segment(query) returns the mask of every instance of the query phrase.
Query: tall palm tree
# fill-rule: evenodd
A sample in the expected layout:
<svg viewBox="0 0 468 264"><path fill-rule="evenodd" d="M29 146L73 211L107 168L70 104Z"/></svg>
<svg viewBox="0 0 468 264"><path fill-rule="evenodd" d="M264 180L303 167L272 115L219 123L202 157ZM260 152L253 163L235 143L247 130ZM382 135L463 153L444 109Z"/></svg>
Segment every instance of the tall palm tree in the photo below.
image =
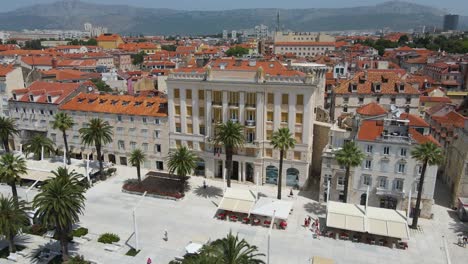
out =
<svg viewBox="0 0 468 264"><path fill-rule="evenodd" d="M27 173L26 160L20 156L16 156L11 153L8 153L0 157L0 181L5 183L11 186L13 198L16 203L18 203L18 196L16 187L16 183L20 181L22 175Z"/></svg>
<svg viewBox="0 0 468 264"><path fill-rule="evenodd" d="M136 167L137 171L138 182L141 183L141 174L140 167L142 163L146 160L146 156L144 152L143 151L139 149L136 149L132 151L130 158L130 163L134 166Z"/></svg>
<svg viewBox="0 0 468 264"><path fill-rule="evenodd" d="M347 203L349 185L350 177L350 168L358 166L363 162L365 156L363 152L359 149L355 142L346 142L343 148L335 152L335 157L339 165L344 166L345 168L344 192L344 203Z"/></svg>
<svg viewBox="0 0 468 264"><path fill-rule="evenodd" d="M215 135L214 140L215 145L220 146L224 146L226 155L227 182L227 187L231 187L231 180L233 169L233 164L232 157L235 149L241 148L245 141L243 130L243 126L237 122L233 122L230 120L225 123L220 124L216 127L216 131Z"/></svg>
<svg viewBox="0 0 468 264"><path fill-rule="evenodd" d="M40 134L36 134L25 143L24 147L24 151L26 154L33 153L36 160L40 160L41 159L42 147L44 150L44 154L50 153L54 152L54 142L50 139Z"/></svg>
<svg viewBox="0 0 468 264"><path fill-rule="evenodd" d="M0 197L0 234L4 236L8 240L9 244L9 251L12 253L16 252L16 248L14 242L15 237L28 222L29 218L27 212L28 209L25 201L22 200L18 202L11 197L4 197L2 194Z"/></svg>
<svg viewBox="0 0 468 264"><path fill-rule="evenodd" d="M112 142L113 132L113 128L108 122L103 120L99 118L93 118L87 123L85 127L78 130L81 135L81 141L87 146L91 146L91 145L95 146L99 163L100 177L102 180L104 176L103 169L103 163L102 156L101 152L103 144L108 144Z"/></svg>
<svg viewBox="0 0 468 264"><path fill-rule="evenodd" d="M184 145L173 152L169 153L168 159L168 163L169 173L173 174L174 173L178 175L184 182L186 177L186 176L190 174L196 167L197 156L192 152Z"/></svg>
<svg viewBox="0 0 468 264"><path fill-rule="evenodd" d="M6 152L10 152L9 143L9 138L19 134L19 131L16 126L14 119L6 117L0 117L0 139L3 145Z"/></svg>
<svg viewBox="0 0 468 264"><path fill-rule="evenodd" d="M69 257L68 246L68 238L72 229L72 225L79 221L79 215L83 213L85 198L84 194L85 188L79 183L78 176L74 171L69 172L66 168L60 168L56 171L52 171L55 177L47 181L41 188L40 193L36 195L33 201L33 207L36 209L35 218L45 225L54 226L60 242L63 261L67 261Z"/></svg>
<svg viewBox="0 0 468 264"><path fill-rule="evenodd" d="M244 239L240 240L238 236L234 236L231 232L225 238L216 240L211 243L209 250L209 255L213 256L217 261L216 263L236 264L240 263L253 264L261 264L266 262L258 258L266 255L258 252L258 247L251 245L246 241Z"/></svg>
<svg viewBox="0 0 468 264"><path fill-rule="evenodd" d="M278 182L278 188L277 199L281 199L282 179L282 175L283 161L285 152L291 148L294 148L296 141L293 137L288 128L279 128L278 130L274 132L272 136L271 143L275 149L279 149L280 151L279 175Z"/></svg>
<svg viewBox="0 0 468 264"><path fill-rule="evenodd" d="M65 148L66 153L67 163L69 166L71 164L71 160L69 150L66 131L71 128L72 128L74 124L75 124L73 120L67 113L63 112L59 112L54 116L53 129L57 129L61 131L62 132Z"/></svg>
<svg viewBox="0 0 468 264"><path fill-rule="evenodd" d="M417 160L423 164L420 178L418 186L418 192L415 210L412 223L411 228L417 229L420 212L421 199L422 195L425 176L426 170L428 165L430 166L439 165L443 162L444 158L442 151L437 145L431 142L427 142L417 146L411 153L412 158Z"/></svg>

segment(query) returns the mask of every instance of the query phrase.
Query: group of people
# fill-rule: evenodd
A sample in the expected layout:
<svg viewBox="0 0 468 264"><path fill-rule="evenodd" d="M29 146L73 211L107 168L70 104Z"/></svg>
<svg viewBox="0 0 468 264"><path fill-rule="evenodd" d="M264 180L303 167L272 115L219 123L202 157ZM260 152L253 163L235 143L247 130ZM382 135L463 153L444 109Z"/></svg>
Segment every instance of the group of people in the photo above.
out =
<svg viewBox="0 0 468 264"><path fill-rule="evenodd" d="M458 235L458 245L463 247L467 247L466 246L468 243L468 237L465 235L460 235L462 234Z"/></svg>
<svg viewBox="0 0 468 264"><path fill-rule="evenodd" d="M306 228L310 228L314 236L318 238L320 235L320 226L319 219L313 219L309 216L304 219L304 227Z"/></svg>

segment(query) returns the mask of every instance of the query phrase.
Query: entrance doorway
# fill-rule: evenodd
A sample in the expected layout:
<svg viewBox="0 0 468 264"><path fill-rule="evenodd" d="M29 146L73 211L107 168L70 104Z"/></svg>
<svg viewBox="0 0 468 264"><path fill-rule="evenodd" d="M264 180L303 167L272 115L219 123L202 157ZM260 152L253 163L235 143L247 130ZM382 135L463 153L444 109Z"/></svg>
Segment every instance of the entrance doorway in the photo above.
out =
<svg viewBox="0 0 468 264"><path fill-rule="evenodd" d="M299 187L299 171L295 168L288 168L286 172L287 177L286 178L286 186L297 188Z"/></svg>
<svg viewBox="0 0 468 264"><path fill-rule="evenodd" d="M367 194L365 193L361 195L360 200L360 205L365 205L366 203L367 198Z"/></svg>
<svg viewBox="0 0 468 264"><path fill-rule="evenodd" d="M223 161L219 160L216 161L217 167L217 168L215 176L217 178L223 178Z"/></svg>
<svg viewBox="0 0 468 264"><path fill-rule="evenodd" d="M120 165L124 165L127 166L127 158L125 157L120 157Z"/></svg>
<svg viewBox="0 0 468 264"><path fill-rule="evenodd" d="M246 181L254 182L254 168L252 163L245 163L246 165L246 171L245 169L246 175Z"/></svg>
<svg viewBox="0 0 468 264"><path fill-rule="evenodd" d="M277 184L278 176L278 168L272 165L270 165L266 167L266 183L271 184Z"/></svg>
<svg viewBox="0 0 468 264"><path fill-rule="evenodd" d="M397 199L392 197L387 196L380 198L380 207L383 208L392 209L396 209L397 207Z"/></svg>
<svg viewBox="0 0 468 264"><path fill-rule="evenodd" d="M239 180L239 162L237 161L233 161L232 175L231 179L234 180Z"/></svg>

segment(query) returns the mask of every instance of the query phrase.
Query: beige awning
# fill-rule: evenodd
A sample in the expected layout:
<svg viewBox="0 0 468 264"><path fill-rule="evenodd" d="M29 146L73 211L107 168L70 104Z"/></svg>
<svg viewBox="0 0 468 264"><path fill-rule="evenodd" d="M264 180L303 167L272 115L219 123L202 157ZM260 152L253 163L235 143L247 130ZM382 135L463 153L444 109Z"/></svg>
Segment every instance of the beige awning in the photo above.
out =
<svg viewBox="0 0 468 264"><path fill-rule="evenodd" d="M335 228L354 231L361 232L365 232L364 217L364 212L362 206L357 206L359 205L341 203L330 201L328 205L327 222L327 226Z"/></svg>
<svg viewBox="0 0 468 264"><path fill-rule="evenodd" d="M227 189L218 207L218 209L236 212L249 214L255 202L255 195L249 190L235 189L231 188L227 188Z"/></svg>
<svg viewBox="0 0 468 264"><path fill-rule="evenodd" d="M332 259L316 256L314 256L312 260L312 264L334 264L334 260Z"/></svg>
<svg viewBox="0 0 468 264"><path fill-rule="evenodd" d="M50 172L46 171L34 170L28 169L26 174L24 174L20 176L22 179L36 181L44 181L50 178L53 178L54 176L55 175Z"/></svg>

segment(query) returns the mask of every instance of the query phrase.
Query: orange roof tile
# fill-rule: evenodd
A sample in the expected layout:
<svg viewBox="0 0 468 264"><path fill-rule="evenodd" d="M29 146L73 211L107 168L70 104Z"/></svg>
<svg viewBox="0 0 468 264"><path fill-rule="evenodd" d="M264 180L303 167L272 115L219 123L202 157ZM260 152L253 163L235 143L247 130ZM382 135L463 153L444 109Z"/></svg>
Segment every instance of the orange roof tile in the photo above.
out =
<svg viewBox="0 0 468 264"><path fill-rule="evenodd" d="M52 63L53 57L47 56L26 56L28 57L23 57L21 58L22 62L28 65L35 66L52 66Z"/></svg>
<svg viewBox="0 0 468 264"><path fill-rule="evenodd" d="M435 102L446 103L450 103L452 102L450 98L446 97L438 97L424 96L420 96L420 102L425 102L423 103L430 102Z"/></svg>
<svg viewBox="0 0 468 264"><path fill-rule="evenodd" d="M363 72L358 73L350 80L346 81L342 83L336 88L335 93L338 94L348 94L353 93L350 88L351 84L356 84L357 88L356 93L359 94L412 94L416 95L420 92L408 83L405 83L403 79L399 76L397 72L391 70L385 71L376 71L372 70L367 72L367 80L365 77L366 74ZM380 92L375 92L373 88L373 83L380 83L381 88ZM404 91L400 92L396 88L397 83L404 84Z"/></svg>
<svg viewBox="0 0 468 264"><path fill-rule="evenodd" d="M361 122L361 123L357 137L359 141L360 140L373 141L377 139L382 133L384 128L383 126L383 122L379 120L365 120Z"/></svg>
<svg viewBox="0 0 468 264"><path fill-rule="evenodd" d="M101 34L101 35L96 38L96 39L98 42L101 41L106 41L110 42L110 41L114 42L118 40L120 37L121 39L120 35L116 34Z"/></svg>
<svg viewBox="0 0 468 264"><path fill-rule="evenodd" d="M411 114L406 113L402 113L400 116L401 119L407 119L410 121L409 124L410 127L429 127L429 125L425 120L418 116Z"/></svg>
<svg viewBox="0 0 468 264"><path fill-rule="evenodd" d="M0 63L0 77L6 77L7 74L14 70L14 69L13 65L9 64L10 65L1 65Z"/></svg>
<svg viewBox="0 0 468 264"><path fill-rule="evenodd" d="M89 93L81 93L60 107L60 110L65 110L89 112L107 113L144 116L163 117L167 117L167 98L156 96L152 97L144 96L118 95L105 94L103 95ZM160 106L164 105L164 107Z"/></svg>
<svg viewBox="0 0 468 264"><path fill-rule="evenodd" d="M91 86L95 86L91 83L54 83L48 82L36 81L26 88L13 90L13 92L17 97L17 101L25 102L29 102L29 93L39 97L33 102L40 103L47 103L47 95L58 96L59 97L53 98L53 102L50 104L59 104L72 93L77 90L80 86L84 85Z"/></svg>
<svg viewBox="0 0 468 264"><path fill-rule="evenodd" d="M418 142L419 144L423 144L427 142L431 142L439 146L440 146L440 143L431 135L423 135L413 128L410 128L408 132L411 134L412 138Z"/></svg>
<svg viewBox="0 0 468 264"><path fill-rule="evenodd" d="M384 108L375 102L371 102L371 103L364 105L358 108L356 111L358 114L366 116L378 116L386 114L388 112Z"/></svg>

